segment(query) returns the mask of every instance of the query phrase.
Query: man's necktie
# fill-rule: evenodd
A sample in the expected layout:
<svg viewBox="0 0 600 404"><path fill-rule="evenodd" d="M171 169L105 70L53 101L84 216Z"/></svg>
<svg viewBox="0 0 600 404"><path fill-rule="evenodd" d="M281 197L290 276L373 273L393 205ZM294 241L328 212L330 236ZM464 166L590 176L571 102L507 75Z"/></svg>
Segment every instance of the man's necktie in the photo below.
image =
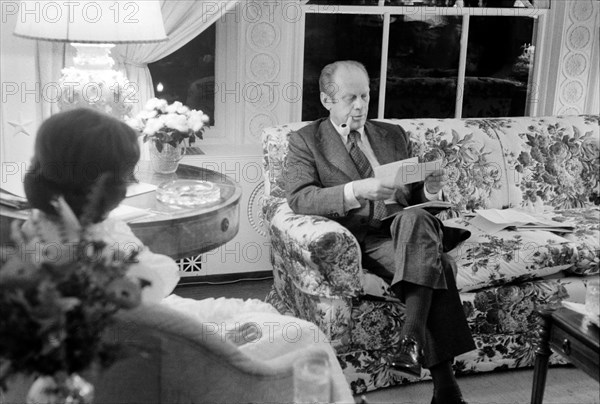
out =
<svg viewBox="0 0 600 404"><path fill-rule="evenodd" d="M351 131L348 136L348 143L350 144L349 153L358 171L361 178L366 178L373 177L374 173L371 165L366 156L358 146L357 142L360 135L360 133L356 131ZM387 215L387 210L385 204L382 200L377 201L370 201L370 224L376 226L380 224L381 219Z"/></svg>

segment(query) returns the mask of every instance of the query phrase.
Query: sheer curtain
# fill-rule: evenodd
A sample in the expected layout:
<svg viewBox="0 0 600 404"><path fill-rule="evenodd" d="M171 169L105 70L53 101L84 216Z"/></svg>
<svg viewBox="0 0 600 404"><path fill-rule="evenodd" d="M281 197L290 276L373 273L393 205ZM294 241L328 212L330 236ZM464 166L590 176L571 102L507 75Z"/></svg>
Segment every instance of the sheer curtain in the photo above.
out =
<svg viewBox="0 0 600 404"><path fill-rule="evenodd" d="M170 0L162 0L161 9L166 32L169 38L166 42L146 44L129 44L119 45L114 48L112 53L117 63L117 69L124 69L129 80L135 85L131 88L136 90L134 97L138 102L133 108L134 113L150 98L154 96L151 77L147 64L154 62L176 51L218 20L224 16L226 12L232 9L240 1L225 1L203 0L192 1Z"/></svg>
<svg viewBox="0 0 600 404"><path fill-rule="evenodd" d="M115 70L124 70L129 80L133 82L132 91L127 93L130 101L134 101L132 113L138 111L148 99L154 96L151 78L147 64L158 60L177 50L214 23L228 11L235 7L239 0L218 1L212 0L161 0L161 9L166 32L170 40L159 43L120 45L114 47L111 53L116 62ZM73 52L72 48L69 44L38 41L37 53L35 61L37 75L41 88L53 89L61 75L60 70L71 63ZM46 119L57 110L56 96L43 96L40 105L40 112L42 119Z"/></svg>

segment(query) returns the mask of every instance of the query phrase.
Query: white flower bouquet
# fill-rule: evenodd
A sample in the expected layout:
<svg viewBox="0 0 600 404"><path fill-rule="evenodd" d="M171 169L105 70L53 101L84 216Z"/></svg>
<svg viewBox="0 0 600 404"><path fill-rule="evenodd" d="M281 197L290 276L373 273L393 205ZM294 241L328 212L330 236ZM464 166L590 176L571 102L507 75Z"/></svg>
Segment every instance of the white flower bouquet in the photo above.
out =
<svg viewBox="0 0 600 404"><path fill-rule="evenodd" d="M151 141L154 143L158 151L162 151L164 144L168 144L174 147L181 143L184 139L188 139L190 144L194 143L197 136L200 140L210 118L200 110L191 110L178 101L169 105L165 99L152 98L148 101L143 109L135 117L126 119L127 123L142 134L144 142Z"/></svg>

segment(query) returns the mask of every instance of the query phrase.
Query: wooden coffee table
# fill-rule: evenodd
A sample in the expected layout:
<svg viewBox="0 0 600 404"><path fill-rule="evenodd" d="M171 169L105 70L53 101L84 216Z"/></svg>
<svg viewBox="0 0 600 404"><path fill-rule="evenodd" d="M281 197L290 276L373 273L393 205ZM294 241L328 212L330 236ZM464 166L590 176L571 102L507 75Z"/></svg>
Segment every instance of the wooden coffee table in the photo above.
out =
<svg viewBox="0 0 600 404"><path fill-rule="evenodd" d="M561 355L596 380L599 381L599 359L600 355L599 340L599 330L597 326L589 325L583 315L565 308L554 310L548 310L540 312L543 320L539 333L539 339L536 354L533 385L531 399L531 404L541 404L543 400L549 357L553 351Z"/></svg>

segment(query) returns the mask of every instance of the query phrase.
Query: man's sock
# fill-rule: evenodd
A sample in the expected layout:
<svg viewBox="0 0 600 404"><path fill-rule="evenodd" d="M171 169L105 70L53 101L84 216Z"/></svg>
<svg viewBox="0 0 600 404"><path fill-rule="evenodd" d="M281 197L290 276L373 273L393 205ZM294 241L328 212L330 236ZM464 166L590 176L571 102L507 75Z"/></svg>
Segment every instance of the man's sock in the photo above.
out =
<svg viewBox="0 0 600 404"><path fill-rule="evenodd" d="M431 305L433 290L427 287L405 282L403 285L403 289L405 300L405 322L401 332L402 337L407 336L415 338L421 345L424 343L425 329L429 312Z"/></svg>
<svg viewBox="0 0 600 404"><path fill-rule="evenodd" d="M457 383L452 368L451 361L445 361L432 366L430 369L434 387L434 396L436 399L436 403L447 403L460 402L462 395L460 388Z"/></svg>

